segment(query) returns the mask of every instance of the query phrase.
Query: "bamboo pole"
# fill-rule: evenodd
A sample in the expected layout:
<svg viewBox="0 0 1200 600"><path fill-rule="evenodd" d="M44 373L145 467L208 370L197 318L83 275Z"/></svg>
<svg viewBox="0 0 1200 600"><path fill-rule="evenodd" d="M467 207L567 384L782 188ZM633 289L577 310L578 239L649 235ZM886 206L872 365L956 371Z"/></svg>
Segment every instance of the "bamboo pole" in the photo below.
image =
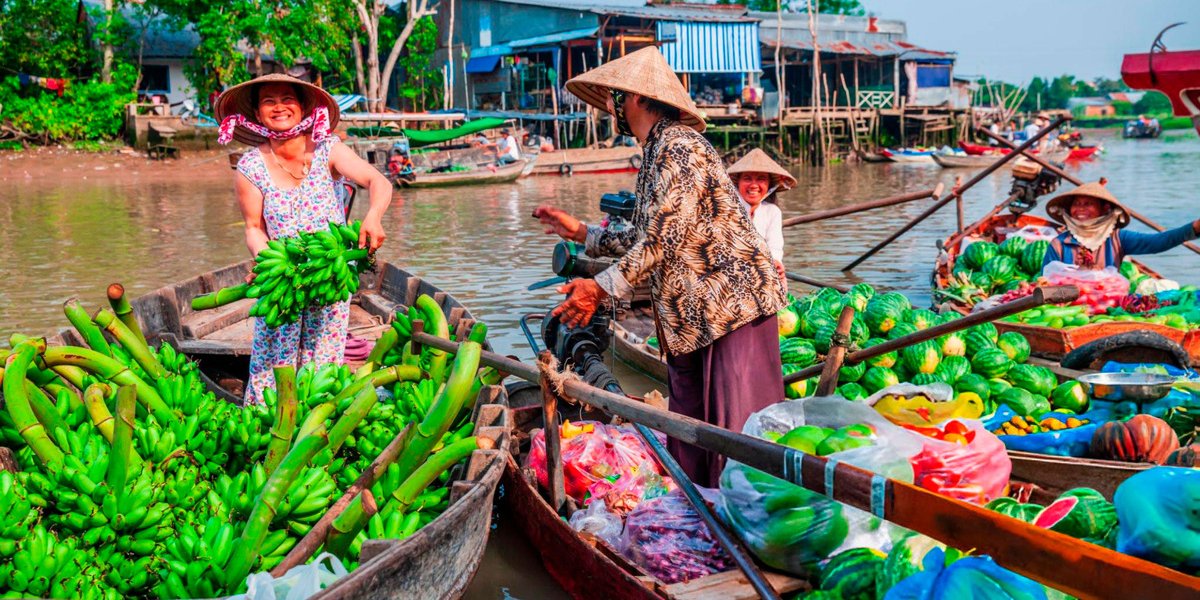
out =
<svg viewBox="0 0 1200 600"><path fill-rule="evenodd" d="M538 354L538 368L543 404L543 429L546 453L548 490L550 495L549 504L557 514L561 514L566 503L561 450L561 436L557 408L558 396L552 388L551 363L555 360L549 351L544 350Z"/></svg>
<svg viewBox="0 0 1200 600"><path fill-rule="evenodd" d="M885 207L932 197L936 200L939 199L944 189L944 184L939 183L935 188L921 191L897 195L889 197L840 207L823 211L815 212L786 219L782 223L782 227L787 227L819 221Z"/></svg>
<svg viewBox="0 0 1200 600"><path fill-rule="evenodd" d="M847 271L851 270L897 239L902 235L939 210L956 197L962 194L1015 157L1014 152L1000 157L991 165L979 172L967 183L953 191L951 195L940 200L921 214L915 217L887 238L841 269ZM1070 118L1064 115L1060 117L1019 146L1021 150L1027 149Z"/></svg>
<svg viewBox="0 0 1200 600"><path fill-rule="evenodd" d="M842 308L835 331L830 342L830 348L817 386L816 395L821 397L833 395L839 380L840 372L849 342L848 338L855 313L855 309L848 305Z"/></svg>
<svg viewBox="0 0 1200 600"><path fill-rule="evenodd" d="M825 287L832 288L844 294L849 289L844 286L820 281L792 272L786 272L785 275L787 279L818 288L823 288Z"/></svg>
<svg viewBox="0 0 1200 600"><path fill-rule="evenodd" d="M717 453L830 498L931 537L955 548L966 548L992 557L999 565L1083 600L1111 598L1114 590L1136 589L1143 598L1193 598L1200 594L1200 579L1012 518L902 482L888 479L859 468L800 452L775 443L731 431L590 386L580 381L565 381L565 396L659 431L677 439ZM534 383L540 379L537 369L513 359L483 351L480 362ZM458 345L454 342L425 334L413 334L423 342L453 353Z"/></svg>

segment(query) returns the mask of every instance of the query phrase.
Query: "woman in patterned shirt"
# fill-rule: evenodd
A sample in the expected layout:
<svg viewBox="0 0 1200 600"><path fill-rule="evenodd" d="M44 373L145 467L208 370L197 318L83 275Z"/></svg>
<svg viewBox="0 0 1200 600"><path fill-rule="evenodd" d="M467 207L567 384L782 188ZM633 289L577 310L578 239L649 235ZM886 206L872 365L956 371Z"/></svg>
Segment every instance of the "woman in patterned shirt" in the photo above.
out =
<svg viewBox="0 0 1200 600"><path fill-rule="evenodd" d="M621 256L617 263L591 280L578 278L559 289L569 297L553 311L568 325L585 325L603 300L629 296L635 286L649 280L659 339L667 355L670 410L738 431L750 414L782 399L783 389L775 313L785 305L785 288L775 269L765 241L756 232L717 153L699 133L705 128L702 116L657 48L650 46L569 80L567 87L575 96L614 115L619 133L636 137L642 146L644 160L637 179L637 201L632 226L617 232L587 225L556 207L542 206L534 212L550 232L585 244L589 256ZM701 485L716 486L721 468L722 457L672 439L668 445L688 475Z"/></svg>

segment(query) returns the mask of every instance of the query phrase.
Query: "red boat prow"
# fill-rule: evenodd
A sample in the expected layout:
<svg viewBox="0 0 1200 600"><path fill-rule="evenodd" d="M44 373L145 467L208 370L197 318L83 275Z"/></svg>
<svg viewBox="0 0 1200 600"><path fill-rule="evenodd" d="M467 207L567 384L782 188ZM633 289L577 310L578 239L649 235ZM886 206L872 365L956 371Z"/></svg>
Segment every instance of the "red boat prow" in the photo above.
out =
<svg viewBox="0 0 1200 600"><path fill-rule="evenodd" d="M1125 55L1121 69L1123 81L1133 89L1153 89L1161 92L1169 98L1176 116L1190 116L1200 132L1200 50L1176 51L1169 51L1160 43L1164 32L1175 25L1161 31L1152 46L1152 52L1146 53Z"/></svg>
<svg viewBox="0 0 1200 600"><path fill-rule="evenodd" d="M967 155L987 155L991 154L1002 155L1008 155L1012 150L1008 148L979 145L966 142L960 142L960 146ZM1087 159L1093 157L1099 149L1099 146L1085 146L1071 149L1065 156L1065 160L1074 160ZM1038 150L1033 150L1029 152L1036 154Z"/></svg>

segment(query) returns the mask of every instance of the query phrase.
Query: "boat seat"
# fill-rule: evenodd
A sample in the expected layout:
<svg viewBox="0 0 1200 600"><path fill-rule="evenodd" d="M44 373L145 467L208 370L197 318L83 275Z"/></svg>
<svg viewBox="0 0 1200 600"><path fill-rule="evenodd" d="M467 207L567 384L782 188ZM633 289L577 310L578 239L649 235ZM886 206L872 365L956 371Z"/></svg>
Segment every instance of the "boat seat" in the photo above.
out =
<svg viewBox="0 0 1200 600"><path fill-rule="evenodd" d="M184 315L181 320L181 327L186 339L197 339L204 338L219 330L241 321L249 319L249 311L256 300L250 299L243 299L214 309L190 312Z"/></svg>

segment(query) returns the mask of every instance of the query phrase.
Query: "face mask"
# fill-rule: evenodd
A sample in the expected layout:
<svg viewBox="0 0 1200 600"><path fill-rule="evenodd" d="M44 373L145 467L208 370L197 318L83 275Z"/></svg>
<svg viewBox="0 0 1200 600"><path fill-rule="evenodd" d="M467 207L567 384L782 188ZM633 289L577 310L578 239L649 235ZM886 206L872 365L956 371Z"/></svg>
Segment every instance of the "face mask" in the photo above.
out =
<svg viewBox="0 0 1200 600"><path fill-rule="evenodd" d="M615 122L618 134L626 136L632 136L633 134L624 112L625 92L615 89L610 89L610 93L613 101Z"/></svg>

